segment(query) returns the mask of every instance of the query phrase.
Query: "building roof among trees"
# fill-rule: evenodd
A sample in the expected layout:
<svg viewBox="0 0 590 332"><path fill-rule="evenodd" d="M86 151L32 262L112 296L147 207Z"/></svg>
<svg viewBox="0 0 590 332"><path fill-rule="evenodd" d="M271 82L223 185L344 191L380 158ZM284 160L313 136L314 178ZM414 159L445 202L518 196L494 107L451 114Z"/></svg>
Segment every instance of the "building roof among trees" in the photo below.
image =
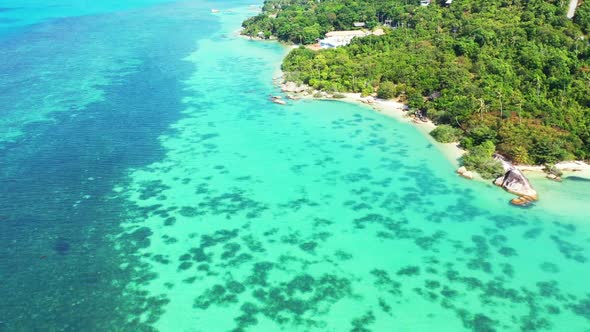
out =
<svg viewBox="0 0 590 332"><path fill-rule="evenodd" d="M357 36L361 37L366 35L366 32L359 30L351 30L345 31L347 30L343 31L333 31L326 33L325 37L342 37L353 36Z"/></svg>

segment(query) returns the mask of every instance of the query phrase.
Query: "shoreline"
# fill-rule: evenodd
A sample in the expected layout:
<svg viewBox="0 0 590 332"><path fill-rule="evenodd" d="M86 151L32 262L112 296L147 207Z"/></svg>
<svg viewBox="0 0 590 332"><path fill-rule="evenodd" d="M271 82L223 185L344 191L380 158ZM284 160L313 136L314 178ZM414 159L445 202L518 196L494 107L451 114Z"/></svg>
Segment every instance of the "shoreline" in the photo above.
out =
<svg viewBox="0 0 590 332"><path fill-rule="evenodd" d="M450 164L456 168L459 168L459 158L467 152L460 148L457 143L441 143L436 141L429 133L437 127L431 120L423 121L409 115L408 110L406 105L396 100L386 100L373 97L371 99L363 98L360 93L341 93L346 97L337 99L333 98L326 98L329 100L341 101L369 107L374 111L383 115L394 119L400 122L410 124L415 128L432 144L437 148L444 158L448 160Z"/></svg>
<svg viewBox="0 0 590 332"><path fill-rule="evenodd" d="M590 164L586 163L587 162L574 160L572 161L561 161L555 164L554 167L559 170L563 172L585 172L590 171ZM545 166L543 165L514 165L520 170L526 172L544 172Z"/></svg>
<svg viewBox="0 0 590 332"><path fill-rule="evenodd" d="M339 93L343 98L336 98L324 92L314 91L313 93L289 91L289 89L285 89L287 82L284 81L284 75L280 71L280 77L273 78L273 80L280 81L285 83L278 83L280 89L287 97L291 96L303 100L323 100L345 102L369 108L373 111L394 119L400 122L410 124L424 136L429 142L435 146L447 161L455 168L459 168L459 158L467 151L460 148L457 143L441 143L436 141L429 133L437 126L431 120L423 121L408 115L407 105L395 100L386 100L370 96L362 98L360 93ZM300 87L305 89L305 91L314 90L310 87L302 85ZM314 97L315 92L322 94L322 97Z"/></svg>
<svg viewBox="0 0 590 332"><path fill-rule="evenodd" d="M284 73L279 69L273 80L287 97L295 97L296 99L311 100L322 100L337 101L355 104L370 108L374 111L404 123L410 123L428 139L444 156L453 166L459 167L459 158L464 155L467 151L459 147L459 142L447 143L442 143L435 140L429 133L437 127L430 119L420 120L408 114L407 105L393 99L389 100L381 99L373 96L361 97L361 93L338 93L341 97L335 97L327 92L316 90L311 87L284 80ZM590 178L590 164L583 161L575 160L561 161L555 164L555 168L564 173L563 178L574 174ZM515 168L523 172L528 173L546 174L544 165L520 165L514 164ZM487 182L478 176L473 179L480 179L487 183ZM318 98L317 94L321 94Z"/></svg>
<svg viewBox="0 0 590 332"><path fill-rule="evenodd" d="M373 111L401 122L410 124L423 135L456 170L456 175L487 185L494 185L494 182L484 179L475 172L466 172L464 176L460 171L460 159L467 151L459 147L459 142L447 143L442 143L435 140L429 133L437 126L429 119L419 119L408 114L408 106L396 100L385 100L373 96L361 97L361 93L338 93L334 95L324 91L318 90L304 84L299 84L285 79L285 74L279 65L272 79L274 84L288 100L316 100L339 101L369 108ZM514 165L515 168L521 171L527 182L534 187L544 188L547 181L560 183L569 176L573 176L590 179L590 165L582 161L561 161L554 166L563 174L559 177L550 176L543 165ZM275 39L267 40L242 35L240 28L235 34L252 41L263 41L278 42L285 50L287 55L290 50L299 46L295 44L285 44ZM523 198L520 194L514 193L518 198ZM526 179L528 174L532 179Z"/></svg>
<svg viewBox="0 0 590 332"><path fill-rule="evenodd" d="M590 180L590 165L582 161L566 161L555 164L555 167L563 174L557 179L551 179L546 171L545 173L545 167L538 165L515 165L515 167L523 172L529 179L533 183L537 183L540 181L550 181L554 183L559 183L568 178L569 177L576 177Z"/></svg>
<svg viewBox="0 0 590 332"><path fill-rule="evenodd" d="M429 134L437 126L429 119L423 120L410 116L406 105L398 101L380 99L372 96L362 97L360 93L338 93L338 98L324 91L319 91L305 85L299 85L293 82L285 81L284 73L279 69L274 77L273 81L288 99L339 101L365 107L401 122L410 124L423 135L456 170L457 176L486 185L494 185L494 181L486 180L475 172L461 174L459 160L467 151L460 148L458 142L452 143L440 143ZM552 195L555 190L548 190L548 182L552 182L549 186L554 186L561 182L568 177L572 176L590 179L590 165L582 161L562 161L554 165L562 173L561 177L551 177L545 170L545 165L513 165L516 169L520 170L534 192L534 201L538 200L536 188L540 188L542 191L539 196ZM522 199L523 195L512 193L518 197L510 201L517 205L523 204L517 200Z"/></svg>

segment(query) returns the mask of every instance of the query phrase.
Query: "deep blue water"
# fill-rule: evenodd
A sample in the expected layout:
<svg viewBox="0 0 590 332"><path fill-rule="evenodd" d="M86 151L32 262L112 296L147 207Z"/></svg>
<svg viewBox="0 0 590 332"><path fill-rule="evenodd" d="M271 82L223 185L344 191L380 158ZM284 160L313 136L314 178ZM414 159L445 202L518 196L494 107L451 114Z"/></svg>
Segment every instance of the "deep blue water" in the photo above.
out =
<svg viewBox="0 0 590 332"><path fill-rule="evenodd" d="M114 2L90 8L70 1L55 7L48 7L40 2L29 1L13 11L20 16L47 11L69 17L52 19L40 14L40 23L14 27L11 34L0 40L0 99L4 106L1 113L0 168L0 251L1 299L0 330L67 330L76 331L111 330L115 327L130 330L140 329L142 324L126 323L128 313L138 309L131 294L123 294L130 277L128 271L118 269L124 258L107 236L116 235L125 211L120 201L108 198L115 184L122 182L128 169L148 164L162 158L162 150L157 139L180 116L183 87L181 83L194 69L194 65L181 60L196 49L196 41L216 29L216 22L196 6L157 8L102 14L123 7ZM21 112L33 113L44 113L29 120ZM0 15L12 17L12 10L3 9ZM137 8L152 3L134 1ZM17 130L18 136L5 134ZM49 76L45 81L42 72ZM71 86L59 86L63 82Z"/></svg>

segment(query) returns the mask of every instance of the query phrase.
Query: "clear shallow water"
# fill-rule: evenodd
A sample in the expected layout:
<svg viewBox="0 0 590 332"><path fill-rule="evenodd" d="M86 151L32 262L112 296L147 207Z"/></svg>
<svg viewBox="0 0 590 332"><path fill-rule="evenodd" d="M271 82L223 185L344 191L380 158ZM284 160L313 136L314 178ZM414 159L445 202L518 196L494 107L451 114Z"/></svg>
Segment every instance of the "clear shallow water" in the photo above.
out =
<svg viewBox="0 0 590 332"><path fill-rule="evenodd" d="M10 131L3 131L0 199L2 248L0 259L2 308L0 328L11 330L100 330L225 331L230 330L285 331L424 331L511 331L520 330L587 331L590 323L590 297L585 276L590 275L590 226L575 200L570 214L546 201L531 209L514 209L507 204L510 196L495 188L477 185L456 177L450 165L416 129L358 106L334 102L296 102L284 108L267 102L268 93L276 93L271 81L285 50L277 44L254 42L232 35L249 11L244 2L214 3L185 2L101 15L62 19L35 26L4 42L2 57L13 64L0 66L3 105L12 105L2 117ZM233 13L210 15L212 7L236 8ZM562 183L583 194L582 181Z"/></svg>
<svg viewBox="0 0 590 332"><path fill-rule="evenodd" d="M50 1L28 0L3 0L0 4L0 37L4 34L9 34L15 30L18 30L30 25L58 18L62 18L113 12L118 11L144 7L160 3L173 2L173 0L127 0L123 1L113 0L103 0L99 1L83 0L71 1L73 0L54 0Z"/></svg>

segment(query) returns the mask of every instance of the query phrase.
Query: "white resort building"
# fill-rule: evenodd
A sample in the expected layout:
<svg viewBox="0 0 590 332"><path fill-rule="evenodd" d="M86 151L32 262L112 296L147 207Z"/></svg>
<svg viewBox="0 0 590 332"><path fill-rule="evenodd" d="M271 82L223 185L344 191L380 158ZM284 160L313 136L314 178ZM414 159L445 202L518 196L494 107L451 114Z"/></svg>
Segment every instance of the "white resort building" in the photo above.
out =
<svg viewBox="0 0 590 332"><path fill-rule="evenodd" d="M319 44L321 49L329 48L333 48L348 45L354 37L360 37L358 38L364 37L372 33L366 32L361 30L353 30L349 31L334 31L326 33L325 38L320 40Z"/></svg>

